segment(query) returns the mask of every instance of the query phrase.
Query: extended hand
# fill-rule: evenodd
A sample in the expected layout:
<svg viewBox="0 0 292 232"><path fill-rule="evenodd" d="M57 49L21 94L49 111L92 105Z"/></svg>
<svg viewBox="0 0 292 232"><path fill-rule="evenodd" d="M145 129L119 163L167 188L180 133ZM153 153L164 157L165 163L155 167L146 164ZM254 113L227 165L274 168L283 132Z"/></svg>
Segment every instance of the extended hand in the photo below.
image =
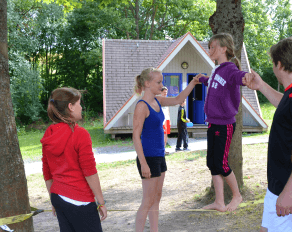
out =
<svg viewBox="0 0 292 232"><path fill-rule="evenodd" d="M149 166L146 164L145 165L141 165L142 176L146 178L147 179L149 179L151 176L151 174Z"/></svg>
<svg viewBox="0 0 292 232"><path fill-rule="evenodd" d="M193 76L193 80L195 83L196 84L200 83L199 78L206 75L200 74L199 74L197 75L194 77Z"/></svg>
<svg viewBox="0 0 292 232"><path fill-rule="evenodd" d="M283 216L287 215L292 214L292 196L287 191L286 193L284 189L283 191L279 196L276 203L276 211L278 216Z"/></svg>
<svg viewBox="0 0 292 232"><path fill-rule="evenodd" d="M243 84L245 85L249 88L255 90L259 90L259 89L262 85L263 82L261 78L255 71L251 69L251 73L246 73L242 80Z"/></svg>

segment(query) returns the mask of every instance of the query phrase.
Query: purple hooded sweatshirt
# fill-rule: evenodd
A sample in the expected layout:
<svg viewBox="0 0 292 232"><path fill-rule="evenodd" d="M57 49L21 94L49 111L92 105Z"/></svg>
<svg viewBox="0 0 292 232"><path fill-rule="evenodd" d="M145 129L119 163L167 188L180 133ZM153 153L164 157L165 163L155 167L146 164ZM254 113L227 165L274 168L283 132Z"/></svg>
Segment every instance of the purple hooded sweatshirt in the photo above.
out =
<svg viewBox="0 0 292 232"><path fill-rule="evenodd" d="M234 63L230 62L225 62L213 68L210 78L206 77L202 77L198 80L208 87L208 91L204 107L204 111L207 117L205 121L213 124L222 125L232 124L236 121L235 116L238 112L240 101L240 85L243 85L242 79L247 72L240 71Z"/></svg>

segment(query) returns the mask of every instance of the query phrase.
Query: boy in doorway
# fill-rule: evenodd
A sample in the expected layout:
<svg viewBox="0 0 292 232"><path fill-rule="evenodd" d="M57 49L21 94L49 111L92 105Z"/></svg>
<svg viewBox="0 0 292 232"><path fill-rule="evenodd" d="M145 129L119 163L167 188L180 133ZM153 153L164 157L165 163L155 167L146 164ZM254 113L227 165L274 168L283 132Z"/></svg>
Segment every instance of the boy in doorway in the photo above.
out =
<svg viewBox="0 0 292 232"><path fill-rule="evenodd" d="M186 102L186 98L180 105L178 111L177 125L178 129L178 135L176 147L175 151L182 151L180 147L181 147L183 140L183 150L185 151L189 151L188 146L188 139L187 126L186 124L191 121L187 118L186 117L185 108Z"/></svg>

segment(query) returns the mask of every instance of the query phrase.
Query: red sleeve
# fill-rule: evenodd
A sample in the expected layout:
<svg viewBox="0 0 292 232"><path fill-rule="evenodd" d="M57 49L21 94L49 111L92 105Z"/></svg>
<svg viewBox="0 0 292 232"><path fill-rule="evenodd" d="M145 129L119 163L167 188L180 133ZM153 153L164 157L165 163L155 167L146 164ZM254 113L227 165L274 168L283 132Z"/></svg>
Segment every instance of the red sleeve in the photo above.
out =
<svg viewBox="0 0 292 232"><path fill-rule="evenodd" d="M94 156L92 149L92 143L90 135L87 130L79 126L78 130L78 134L76 144L77 144L77 148L80 166L84 175L85 176L89 176L93 175L97 173L96 166L96 164Z"/></svg>
<svg viewBox="0 0 292 232"><path fill-rule="evenodd" d="M43 146L42 147L42 158L43 170L43 174L45 181L52 179L52 175L50 171L49 165L47 160L47 156ZM51 134L51 127L48 127L43 137L44 138L45 138Z"/></svg>

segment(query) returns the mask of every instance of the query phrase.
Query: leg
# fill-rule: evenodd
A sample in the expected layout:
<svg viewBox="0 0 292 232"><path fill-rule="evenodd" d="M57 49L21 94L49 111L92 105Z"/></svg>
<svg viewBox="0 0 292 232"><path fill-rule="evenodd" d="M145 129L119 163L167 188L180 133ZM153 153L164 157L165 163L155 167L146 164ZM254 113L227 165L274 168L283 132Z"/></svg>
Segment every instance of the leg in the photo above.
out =
<svg viewBox="0 0 292 232"><path fill-rule="evenodd" d="M214 185L216 198L215 196L215 202L211 204L204 207L203 208L203 209L210 210L216 210L221 212L225 212L226 210L225 204L224 201L224 184L222 175L213 175L212 178Z"/></svg>
<svg viewBox="0 0 292 232"><path fill-rule="evenodd" d="M158 232L158 228L159 210L159 205L162 194L163 183L164 181L165 176L165 172L163 172L159 178L158 176L158 182L156 195L154 203L150 209L148 216L150 224L150 231L153 232Z"/></svg>
<svg viewBox="0 0 292 232"><path fill-rule="evenodd" d="M186 150L188 147L188 137L187 128L186 125L184 129L183 127L183 145Z"/></svg>
<svg viewBox="0 0 292 232"><path fill-rule="evenodd" d="M235 175L234 176L233 170L225 179L227 183L231 189L233 196L233 197L230 203L226 206L228 212L229 211L234 211L238 206L241 202L242 201L242 197L239 191L239 190Z"/></svg>
<svg viewBox="0 0 292 232"><path fill-rule="evenodd" d="M179 126L178 128L178 135L176 147L178 150L181 146L182 140L182 130Z"/></svg>
<svg viewBox="0 0 292 232"><path fill-rule="evenodd" d="M164 134L164 140L165 146L166 148L167 138L167 134Z"/></svg>
<svg viewBox="0 0 292 232"><path fill-rule="evenodd" d="M153 205L154 204L157 190L157 187L159 182L159 178L157 177L149 179L142 179L143 195L143 199L136 216L135 227L135 231L138 232L143 232L147 216L148 213L150 209Z"/></svg>

